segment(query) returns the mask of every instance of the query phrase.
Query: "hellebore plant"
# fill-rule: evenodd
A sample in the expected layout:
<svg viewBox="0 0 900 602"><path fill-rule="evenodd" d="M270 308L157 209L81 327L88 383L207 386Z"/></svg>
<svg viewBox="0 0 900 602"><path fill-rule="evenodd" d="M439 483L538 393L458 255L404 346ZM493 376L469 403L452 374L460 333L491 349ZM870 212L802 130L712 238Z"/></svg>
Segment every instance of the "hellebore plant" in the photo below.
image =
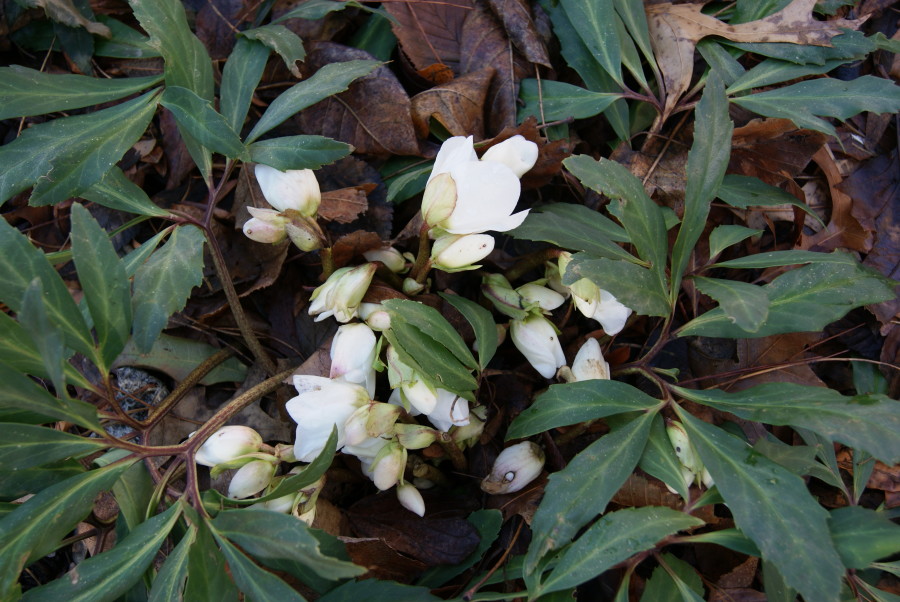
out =
<svg viewBox="0 0 900 602"><path fill-rule="evenodd" d="M243 226L244 234L255 241L265 243L278 243L289 237L298 248L304 251L310 251L321 248L324 236L315 219L321 200L321 193L314 173L311 169L281 171L266 165L258 164L255 169L255 174L265 199L274 209L247 208L252 216Z"/></svg>

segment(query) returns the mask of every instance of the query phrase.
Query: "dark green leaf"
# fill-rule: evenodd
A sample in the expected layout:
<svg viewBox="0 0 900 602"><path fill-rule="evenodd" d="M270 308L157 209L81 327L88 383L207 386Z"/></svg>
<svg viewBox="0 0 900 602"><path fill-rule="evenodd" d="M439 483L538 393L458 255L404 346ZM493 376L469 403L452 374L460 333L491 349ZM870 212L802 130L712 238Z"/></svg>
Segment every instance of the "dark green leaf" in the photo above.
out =
<svg viewBox="0 0 900 602"><path fill-rule="evenodd" d="M76 196L100 180L144 132L155 110L157 93L152 91L144 95L113 107L77 116L56 119L27 128L16 140L0 148L0 163L5 167L0 174L0 203L33 185L31 205L48 205Z"/></svg>
<svg viewBox="0 0 900 602"><path fill-rule="evenodd" d="M677 388L678 394L693 401L732 413L744 419L775 425L787 425L809 429L827 437L831 441L839 441L851 447L864 450L888 464L900 463L900 413L897 402L884 395L861 395L847 397L832 389L787 383L765 383L734 393L714 389L701 391Z"/></svg>
<svg viewBox="0 0 900 602"><path fill-rule="evenodd" d="M812 64L800 65L787 61L772 58L768 58L755 66L730 83L726 91L729 95L788 81L829 73L841 65L854 59L848 58L827 60L822 64Z"/></svg>
<svg viewBox="0 0 900 602"><path fill-rule="evenodd" d="M518 119L521 123L528 116L540 116L546 121L562 120L571 118L582 119L602 113L614 102L623 96L621 94L596 92L566 83L552 80L523 79L521 85L519 95L524 104L518 108Z"/></svg>
<svg viewBox="0 0 900 602"><path fill-rule="evenodd" d="M107 447L107 443L101 440L83 437L46 427L11 423L0 423L0 466L10 469L26 469L68 458L82 456Z"/></svg>
<svg viewBox="0 0 900 602"><path fill-rule="evenodd" d="M827 532L827 513L809 493L803 480L756 452L742 440L700 420L675 406L691 441L733 515L737 526L759 547L765 559L774 563L790 585L798 590L805 599L826 602L837 602L844 568Z"/></svg>
<svg viewBox="0 0 900 602"><path fill-rule="evenodd" d="M708 37L700 41L695 47L709 66L711 70L717 73L727 87L744 74L745 70L736 57L741 55L740 51L724 47L715 39Z"/></svg>
<svg viewBox="0 0 900 602"><path fill-rule="evenodd" d="M297 7L279 16L275 21L281 22L291 18L298 18L310 20L318 20L335 11L343 10L350 7L360 9L374 14L383 15L390 18L383 10L374 9L354 0L307 0Z"/></svg>
<svg viewBox="0 0 900 602"><path fill-rule="evenodd" d="M300 78L300 72L296 64L299 61L303 61L306 55L301 39L298 35L283 25L270 24L259 27L242 31L241 36L257 41L274 51L282 58L288 70L296 77Z"/></svg>
<svg viewBox="0 0 900 602"><path fill-rule="evenodd" d="M381 168L381 172L384 177L384 182L388 187L387 202L398 203L406 200L424 191L429 176L433 168L433 162L424 162L407 158L401 158L393 157ZM403 164L398 166L399 159L404 159Z"/></svg>
<svg viewBox="0 0 900 602"><path fill-rule="evenodd" d="M4 536L0 549L0 597L8 598L19 577L20 572L26 564L51 552L76 524L90 513L94 499L99 492L110 489L119 476L138 458L72 477L43 490L0 521L0 531Z"/></svg>
<svg viewBox="0 0 900 602"><path fill-rule="evenodd" d="M26 289L22 301L22 306L19 312L19 321L34 342L34 346L43 361L44 367L58 395L65 395L64 366L66 362L66 356L62 333L50 321L44 302L43 289L40 278L36 277Z"/></svg>
<svg viewBox="0 0 900 602"><path fill-rule="evenodd" d="M213 151L228 157L249 160L249 155L239 137L231 127L225 117L213 108L210 101L203 99L190 89L178 86L168 86L159 103L172 112L181 129L188 132L197 142Z"/></svg>
<svg viewBox="0 0 900 602"><path fill-rule="evenodd" d="M761 555L756 545L738 529L729 528L712 531L707 532L684 537L682 541L692 543L709 543L719 545L748 556L759 556Z"/></svg>
<svg viewBox="0 0 900 602"><path fill-rule="evenodd" d="M569 21L593 57L616 82L622 83L621 58L621 43L615 23L616 17L612 0L599 0L592 2L582 2L578 0L561 0L560 5L567 16Z"/></svg>
<svg viewBox="0 0 900 602"><path fill-rule="evenodd" d="M105 174L101 180L80 193L80 197L85 199L110 208L135 214L156 217L165 217L170 213L154 204L145 191L126 176L120 168L114 166Z"/></svg>
<svg viewBox="0 0 900 602"><path fill-rule="evenodd" d="M251 160L256 163L262 163L273 167L281 171L307 169L319 169L322 165L330 164L350 154L353 149L350 145L326 137L309 135L298 135L264 140L252 143L248 147Z"/></svg>
<svg viewBox="0 0 900 602"><path fill-rule="evenodd" d="M428 587L439 587L477 563L478 563L497 538L503 523L502 513L498 510L492 509L484 509L473 512L466 519L475 526L479 535L479 545L473 552L462 561L454 565L431 567L416 581L417 585Z"/></svg>
<svg viewBox="0 0 900 602"><path fill-rule="evenodd" d="M17 370L0 361L0 380L4 385L3 395L0 395L0 417L6 422L48 422L58 420L68 421L97 432L102 432L102 428L97 420L95 407L87 402L73 399L59 399L37 383ZM2 329L0 327L0 340L7 340Z"/></svg>
<svg viewBox="0 0 900 602"><path fill-rule="evenodd" d="M525 574L533 573L539 562L548 552L566 545L582 527L603 511L616 492L632 473L644 449L655 413L648 412L603 436L574 457L564 469L551 475L545 490L545 495L532 521L533 537L526 556Z"/></svg>
<svg viewBox="0 0 900 602"><path fill-rule="evenodd" d="M365 574L366 569L347 561L325 555L320 549L318 540L311 534L308 526L293 516L265 509L245 508L246 509L221 511L212 522L212 526L217 534L240 546L244 552L264 564L285 571L293 564L299 564L332 582ZM294 575L302 578L303 573Z"/></svg>
<svg viewBox="0 0 900 602"><path fill-rule="evenodd" d="M102 371L111 364L122 350L130 334L132 314L131 309L130 283L123 266L106 233L82 205L74 203L71 213L72 226L71 231L73 257L97 336L97 340L103 362Z"/></svg>
<svg viewBox="0 0 900 602"><path fill-rule="evenodd" d="M0 364L5 364L19 372L45 378L49 377L43 358L29 333L16 321L4 312L0 312ZM72 366L67 361L64 365L64 373L70 383L89 389L94 387ZM0 407L5 407L1 404L4 397L0 396Z"/></svg>
<svg viewBox="0 0 900 602"><path fill-rule="evenodd" d="M631 385L619 381L594 379L577 382L551 385L549 389L537 396L533 404L520 413L509 427L506 438L508 440L527 437L562 426L566 426L618 414L643 410L649 410L660 406L662 402L649 396Z"/></svg>
<svg viewBox="0 0 900 602"><path fill-rule="evenodd" d="M721 79L714 70L707 81L703 95L695 110L695 124L694 141L688 156L684 214L672 253L671 275L672 279L672 300L678 295L683 272L687 266L693 249L705 228L710 206L723 179L730 157L733 124L728 115L728 104Z"/></svg>
<svg viewBox="0 0 900 602"><path fill-rule="evenodd" d="M713 229L709 237L709 253L711 258L717 257L725 248L751 237L762 233L763 230L749 228L738 225L719 225Z"/></svg>
<svg viewBox="0 0 900 602"><path fill-rule="evenodd" d="M363 581L352 581L344 584L320 598L318 602L358 602L363 599L367 602L393 602L404 601L427 602L438 602L442 599L433 595L424 587L405 585L392 581L367 579Z"/></svg>
<svg viewBox="0 0 900 602"><path fill-rule="evenodd" d="M555 569L540 586L540 592L545 593L576 586L602 574L610 568L640 552L653 549L658 541L679 531L704 525L702 520L670 508L647 506L620 510L606 515L589 528L575 543L564 552Z"/></svg>
<svg viewBox="0 0 900 602"><path fill-rule="evenodd" d="M133 336L139 351L148 352L173 313L183 308L192 289L202 281L204 235L197 227L183 226L174 230L165 245L154 253L149 260L138 268L134 281L134 293L133 297L134 317Z"/></svg>
<svg viewBox="0 0 900 602"><path fill-rule="evenodd" d="M181 504L175 504L166 511L142 523L112 549L79 563L70 575L26 592L22 600L56 600L63 599L74 602L93 602L103 600L114 600L129 591L151 564L161 546L181 514Z"/></svg>
<svg viewBox="0 0 900 602"><path fill-rule="evenodd" d="M887 79L867 75L849 80L823 78L803 81L789 86L731 99L734 103L755 113L769 117L778 117L790 119L798 126L837 136L833 125L817 117L834 117L844 120L865 111L880 113L895 113L900 111L900 87Z"/></svg>
<svg viewBox="0 0 900 602"><path fill-rule="evenodd" d="M710 267L724 267L742 269L754 269L810 263L822 263L826 264L837 263L845 263L851 260L846 253L840 252L827 253L799 250L791 250L787 251L775 251L751 255L714 264Z"/></svg>
<svg viewBox="0 0 900 602"><path fill-rule="evenodd" d="M228 564L231 576L241 591L252 600L261 602L271 600L304 602L305 598L275 575L261 568L220 534L211 526L214 535L220 546L221 551Z"/></svg>
<svg viewBox="0 0 900 602"><path fill-rule="evenodd" d="M874 561L896 554L900 549L900 526L891 521L883 512L878 512L857 506L849 506L831 510L830 528L833 540L844 565L849 569L865 569Z"/></svg>
<svg viewBox="0 0 900 602"><path fill-rule="evenodd" d="M385 336L398 352L401 360L416 371L432 385L469 398L477 384L469 369L461 364L447 348L415 327L403 322L393 323L393 315L391 328Z"/></svg>
<svg viewBox="0 0 900 602"><path fill-rule="evenodd" d="M478 365L468 347L454 327L435 309L419 302L399 299L391 299L383 302L383 306L387 309L391 316L392 329L396 321L411 325L451 352L459 362L470 369L474 369Z"/></svg>
<svg viewBox="0 0 900 602"><path fill-rule="evenodd" d="M149 38L135 29L108 15L100 14L96 16L98 20L109 28L112 35L109 39L95 38L94 55L112 58L153 58L161 55L149 45Z"/></svg>
<svg viewBox="0 0 900 602"><path fill-rule="evenodd" d="M459 311L472 326L474 331L478 348L480 370L484 370L494 355L498 346L497 327L490 312L476 303L458 295L440 293L441 297Z"/></svg>
<svg viewBox="0 0 900 602"><path fill-rule="evenodd" d="M184 380L197 366L220 350L204 342L170 336L163 334L156 340L148 353L139 353L133 339L128 342L112 367L130 366L141 368L147 368L165 373L177 382ZM243 382L246 378L248 368L236 358L232 357L220 364L200 380L200 384L210 385L222 382Z"/></svg>
<svg viewBox="0 0 900 602"><path fill-rule="evenodd" d="M649 29L643 2L639 0L614 0L615 10L625 25L628 33L634 40L652 69L657 73L656 61L650 38Z"/></svg>
<svg viewBox="0 0 900 602"><path fill-rule="evenodd" d="M585 277L600 288L606 290L615 296L618 301L642 315L665 316L669 314L668 298L662 283L654 272L633 263L594 257L587 253L577 253L567 267L563 280L564 284L570 285Z"/></svg>
<svg viewBox="0 0 900 602"><path fill-rule="evenodd" d="M777 206L789 204L802 210L825 226L822 220L812 209L785 190L765 183L758 178L734 174L726 174L716 194L722 200L733 207L742 208L757 206Z"/></svg>
<svg viewBox="0 0 900 602"><path fill-rule="evenodd" d="M720 308L716 308L694 319L679 330L678 336L698 335L717 337L750 338L793 332L821 331L828 324L841 318L854 308L895 298L887 280L874 271L858 263L847 254L832 254L833 258L842 260L831 263L817 263L794 269L778 277L763 288L769 298L769 314L767 320L753 333L741 328Z"/></svg>
<svg viewBox="0 0 900 602"><path fill-rule="evenodd" d="M331 63L321 68L311 77L291 87L276 98L269 106L246 138L247 143L253 142L263 134L277 126L296 113L330 96L346 90L353 81L368 74L380 64L375 61L367 61L358 60L339 63Z"/></svg>
<svg viewBox="0 0 900 602"><path fill-rule="evenodd" d="M699 277L694 277L692 281L699 291L711 297L718 302L720 307L728 319L739 328L749 333L756 332L767 319L769 308L769 299L764 288L753 284L733 280Z"/></svg>
<svg viewBox="0 0 900 602"><path fill-rule="evenodd" d="M196 539L197 528L191 527L187 531L177 546L168 555L153 583L148 602L167 602L184 599L182 596L188 567L188 554Z"/></svg>
<svg viewBox="0 0 900 602"><path fill-rule="evenodd" d="M764 560L762 564L762 575L767 602L796 602L797 596L797 591L789 586L785 581L784 578L773 563Z"/></svg>
<svg viewBox="0 0 900 602"><path fill-rule="evenodd" d="M59 483L67 479L84 473L86 469L76 460L68 460L36 468L20 470L10 469L0 470L0 500L10 501L19 499L29 494L35 494L51 486ZM17 504L15 508L19 508L22 504Z"/></svg>
<svg viewBox="0 0 900 602"><path fill-rule="evenodd" d="M875 40L866 37L862 32L849 30L845 28L842 34L831 38L829 47L783 43L738 43L724 40L723 43L741 50L792 62L798 64L811 64L824 65L827 61L842 58L861 59L878 48ZM748 4L757 4L751 0Z"/></svg>
<svg viewBox="0 0 900 602"><path fill-rule="evenodd" d="M205 522L200 521L191 526L197 527L196 541L188 550L188 564L187 569L188 579L185 587L183 601L203 600L229 602L237 602L239 593L226 568L225 558L217 545L213 536Z"/></svg>
<svg viewBox="0 0 900 602"><path fill-rule="evenodd" d="M220 90L220 109L231 129L240 134L246 116L250 106L254 91L259 83L269 55L269 49L262 44L246 38L239 36L231 53L223 69Z"/></svg>
<svg viewBox="0 0 900 602"><path fill-rule="evenodd" d="M620 259L636 263L643 263L619 246L616 242L629 242L628 236L623 228L608 218L581 205L556 203L540 208L540 212L531 212L520 226L509 233L516 238L549 242L573 251L585 251L597 256L613 259Z"/></svg>
<svg viewBox="0 0 900 602"><path fill-rule="evenodd" d="M145 464L141 463L136 463L129 468L116 483L113 487L113 493L119 508L119 525L117 529L117 537L121 537L125 534L129 533L146 520L154 495L155 485Z"/></svg>
<svg viewBox="0 0 900 602"><path fill-rule="evenodd" d="M648 474L659 479L677 491L685 501L689 500L689 488L682 474L682 466L675 453L665 429L664 419L657 414L650 429L648 441L639 462L639 467Z"/></svg>
<svg viewBox="0 0 900 602"><path fill-rule="evenodd" d="M54 112L71 110L108 102L131 95L159 83L163 79L159 76L112 79L101 79L81 75L59 74L50 74L15 65L0 68L0 119L37 115Z"/></svg>
<svg viewBox="0 0 900 602"><path fill-rule="evenodd" d="M656 567L647 583L639 602L683 602L684 598L679 590L681 586L687 587L702 600L704 592L702 580L693 567L689 564L668 553L660 556L660 561L665 563L665 567L661 566ZM674 573L670 574L666 567ZM676 582L681 580L681 584Z"/></svg>

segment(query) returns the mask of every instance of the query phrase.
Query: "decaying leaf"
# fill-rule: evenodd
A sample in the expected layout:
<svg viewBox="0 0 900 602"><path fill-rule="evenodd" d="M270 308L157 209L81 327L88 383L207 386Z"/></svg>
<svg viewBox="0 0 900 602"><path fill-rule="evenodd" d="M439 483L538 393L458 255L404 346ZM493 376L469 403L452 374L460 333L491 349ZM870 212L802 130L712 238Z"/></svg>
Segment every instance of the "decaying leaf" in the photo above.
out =
<svg viewBox="0 0 900 602"><path fill-rule="evenodd" d="M73 3L72 0L22 0L17 2L23 6L43 8L51 19L68 26L73 27L83 27L89 32L107 38L111 37L111 31L106 25L90 20L83 16Z"/></svg>
<svg viewBox="0 0 900 602"><path fill-rule="evenodd" d="M374 189L374 184L364 185L323 192L318 212L319 216L327 220L342 223L349 223L353 221L368 209L367 193Z"/></svg>
<svg viewBox="0 0 900 602"><path fill-rule="evenodd" d="M802 244L803 248L815 247L819 250L832 250L838 248L845 248L865 252L869 251L872 247L872 240L871 233L866 231L852 214L852 199L840 189L839 185L843 182L843 177L828 147L823 147L814 155L813 159L822 170L826 177L831 195L831 218L826 228L813 236L804 238Z"/></svg>
<svg viewBox="0 0 900 602"><path fill-rule="evenodd" d="M525 0L487 0L493 12L502 22L507 35L514 45L528 61L548 67L551 66L547 51L546 46L537 31L529 7L529 3Z"/></svg>
<svg viewBox="0 0 900 602"><path fill-rule="evenodd" d="M799 128L787 119L755 119L744 126L735 129L733 133L731 158L727 172L759 178L770 185L777 186L799 175L805 168L827 138L824 134Z"/></svg>
<svg viewBox="0 0 900 602"><path fill-rule="evenodd" d="M417 135L423 139L428 137L430 126L430 119L435 119L451 134L455 136L473 135L477 139L483 138L484 134L483 108L494 73L494 69L490 67L485 68L416 94L411 100L412 106L412 116Z"/></svg>
<svg viewBox="0 0 900 602"><path fill-rule="evenodd" d="M865 20L834 19L827 21L816 20L811 12L817 0L794 0L780 11L763 19L735 25L729 25L711 16L702 13L703 4L678 4L664 3L647 6L647 11L650 36L657 62L663 75L666 96L663 119L669 116L690 85L694 62L694 50L697 42L708 36L719 36L737 42L774 42L821 46L830 46L830 39L842 33L841 29L857 29Z"/></svg>

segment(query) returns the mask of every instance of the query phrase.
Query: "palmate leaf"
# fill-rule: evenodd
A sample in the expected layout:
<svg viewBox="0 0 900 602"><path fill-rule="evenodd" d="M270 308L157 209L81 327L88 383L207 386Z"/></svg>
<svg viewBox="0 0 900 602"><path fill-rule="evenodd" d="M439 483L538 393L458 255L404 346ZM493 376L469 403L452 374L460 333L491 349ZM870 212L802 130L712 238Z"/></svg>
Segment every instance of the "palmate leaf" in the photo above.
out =
<svg viewBox="0 0 900 602"><path fill-rule="evenodd" d="M113 548L78 564L71 574L29 591L23 596L22 601L40 601L64 599L74 602L93 602L103 600L114 600L131 590L153 561L160 547L181 515L182 503L176 503L167 510L139 525Z"/></svg>
<svg viewBox="0 0 900 602"><path fill-rule="evenodd" d="M732 413L744 419L775 425L784 425L808 429L820 434L834 442L840 442L854 448L863 450L888 464L900 463L900 403L883 395L867 395L845 396L831 389L787 383L765 383L734 393L717 390L698 391L675 387L677 394L693 401Z"/></svg>
<svg viewBox="0 0 900 602"><path fill-rule="evenodd" d="M806 600L837 602L844 568L828 533L828 514L809 493L803 480L755 451L742 440L696 418L675 406L691 441L733 515L737 526L759 547L764 559L773 562L790 585L798 590Z"/></svg>
<svg viewBox="0 0 900 602"><path fill-rule="evenodd" d="M393 329L396 321L397 325L407 324L416 329L452 354L460 364L469 369L475 369L478 365L462 338L456 330L438 311L433 308L418 302L398 299L391 299L382 303L391 315L391 324Z"/></svg>

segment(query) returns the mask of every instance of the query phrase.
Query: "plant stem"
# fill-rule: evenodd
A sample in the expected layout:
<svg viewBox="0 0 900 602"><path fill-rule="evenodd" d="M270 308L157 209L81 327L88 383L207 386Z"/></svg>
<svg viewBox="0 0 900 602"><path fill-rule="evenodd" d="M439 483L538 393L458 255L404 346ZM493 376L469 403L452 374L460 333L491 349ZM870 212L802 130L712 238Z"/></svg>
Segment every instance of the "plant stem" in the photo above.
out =
<svg viewBox="0 0 900 602"><path fill-rule="evenodd" d="M166 412L179 402L189 390L201 381L212 370L231 356L233 352L228 349L223 349L200 363L185 379L180 382L160 404L152 409L148 417L141 425L145 428L152 427L162 419Z"/></svg>

